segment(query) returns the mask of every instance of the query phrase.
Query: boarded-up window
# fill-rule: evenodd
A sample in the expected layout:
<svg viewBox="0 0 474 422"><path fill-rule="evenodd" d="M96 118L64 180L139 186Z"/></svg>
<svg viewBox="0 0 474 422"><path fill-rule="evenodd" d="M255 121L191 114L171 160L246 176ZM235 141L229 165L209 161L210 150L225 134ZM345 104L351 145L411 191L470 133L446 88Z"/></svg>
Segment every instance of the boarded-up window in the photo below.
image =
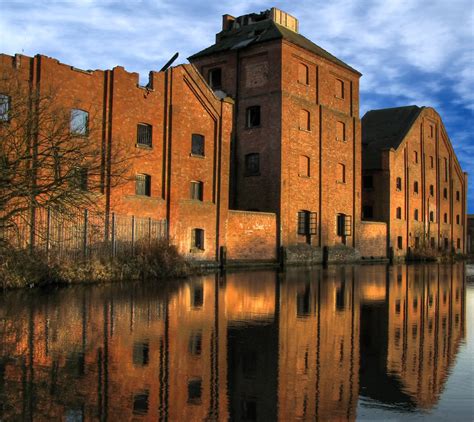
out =
<svg viewBox="0 0 474 422"><path fill-rule="evenodd" d="M338 121L336 123L336 140L341 141L346 141L346 127L344 122Z"/></svg>
<svg viewBox="0 0 474 422"><path fill-rule="evenodd" d="M311 130L310 113L308 110L302 109L300 110L299 121L299 129L301 130L305 130L309 131Z"/></svg>
<svg viewBox="0 0 474 422"><path fill-rule="evenodd" d="M342 99L344 98L344 81L343 81L339 79L335 79L335 96Z"/></svg>
<svg viewBox="0 0 474 422"><path fill-rule="evenodd" d="M346 181L346 168L344 164L340 163L338 163L337 168L337 181L341 183L345 183Z"/></svg>
<svg viewBox="0 0 474 422"><path fill-rule="evenodd" d="M309 85L309 70L308 66L302 63L299 63L298 66L298 82L303 83L301 84Z"/></svg>
<svg viewBox="0 0 474 422"><path fill-rule="evenodd" d="M310 158L306 156L300 154L299 159L299 176L306 177L310 177Z"/></svg>

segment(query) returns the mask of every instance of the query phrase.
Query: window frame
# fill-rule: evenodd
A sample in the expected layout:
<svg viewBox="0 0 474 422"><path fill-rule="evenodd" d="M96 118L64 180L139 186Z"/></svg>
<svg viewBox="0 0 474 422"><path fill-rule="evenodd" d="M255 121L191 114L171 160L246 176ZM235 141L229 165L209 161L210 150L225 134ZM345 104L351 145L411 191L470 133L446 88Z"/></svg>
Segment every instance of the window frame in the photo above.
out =
<svg viewBox="0 0 474 422"><path fill-rule="evenodd" d="M259 105L254 105L246 108L246 115L245 126L247 129L260 128L261 126L261 106ZM258 115L258 123L257 123L253 121L257 118L252 116L255 112L257 117Z"/></svg>
<svg viewBox="0 0 474 422"><path fill-rule="evenodd" d="M7 123L10 121L11 103L11 96L7 94L1 93L0 94L0 123Z"/></svg>
<svg viewBox="0 0 474 422"><path fill-rule="evenodd" d="M200 228L193 228L191 231L191 250L199 250L204 251L205 249L205 234L204 229Z"/></svg>
<svg viewBox="0 0 474 422"><path fill-rule="evenodd" d="M143 123L138 123L137 126L137 131L136 146L139 147L145 148L149 148L151 149L153 145L153 128L151 124ZM140 133L140 131L141 127L143 132L143 128L146 128L146 133L145 138L148 138L144 141L146 142L141 142L143 139L143 133Z"/></svg>
<svg viewBox="0 0 474 422"><path fill-rule="evenodd" d="M192 133L191 138L191 154L192 156L201 157L205 157L205 136L201 134L197 133ZM199 147L200 145L200 148L195 148L196 146Z"/></svg>
<svg viewBox="0 0 474 422"><path fill-rule="evenodd" d="M300 210L297 214L297 234L299 235L308 236L313 235L317 235L317 212L312 212L308 210Z"/></svg>
<svg viewBox="0 0 474 422"><path fill-rule="evenodd" d="M401 177L397 177L396 180L396 190L400 192L402 191L402 179Z"/></svg>
<svg viewBox="0 0 474 422"><path fill-rule="evenodd" d="M346 237L352 235L352 217L351 215L347 215L343 213L338 213L336 217L336 230L337 236L342 236Z"/></svg>
<svg viewBox="0 0 474 422"><path fill-rule="evenodd" d="M74 108L70 112L70 122L69 126L70 134L74 136L80 136L87 137L90 131L89 128L89 112L82 109ZM82 125L80 129L74 125L75 120L80 116L85 117L85 122L83 122L83 127Z"/></svg>
<svg viewBox="0 0 474 422"><path fill-rule="evenodd" d="M222 88L222 68L220 67L213 67L208 70L208 83L212 90L221 90ZM218 77L219 82L218 84L214 83L213 80L214 79L213 74L218 71L219 79Z"/></svg>
<svg viewBox="0 0 474 422"><path fill-rule="evenodd" d="M151 197L151 175L143 173L137 173L135 176L135 195L140 196L147 197Z"/></svg>
<svg viewBox="0 0 474 422"><path fill-rule="evenodd" d="M203 202L204 198L204 183L201 181L196 180L192 180L190 183L190 196L191 200L202 202Z"/></svg>

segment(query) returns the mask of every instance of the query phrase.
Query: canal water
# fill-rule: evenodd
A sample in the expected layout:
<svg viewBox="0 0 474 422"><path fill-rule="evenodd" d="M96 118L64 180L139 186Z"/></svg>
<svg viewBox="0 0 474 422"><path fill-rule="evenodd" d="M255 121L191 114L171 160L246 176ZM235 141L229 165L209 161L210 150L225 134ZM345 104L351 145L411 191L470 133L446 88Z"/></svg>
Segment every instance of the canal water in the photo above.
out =
<svg viewBox="0 0 474 422"><path fill-rule="evenodd" d="M124 421L163 420L174 421L231 420L235 421L360 420L434 420L471 421L474 417L474 285L466 281L467 266L461 263L456 265L342 266L309 269L291 268L284 272L271 271L241 272L204 276L180 282L71 287L44 291L13 291L0 294L0 421L70 421Z"/></svg>

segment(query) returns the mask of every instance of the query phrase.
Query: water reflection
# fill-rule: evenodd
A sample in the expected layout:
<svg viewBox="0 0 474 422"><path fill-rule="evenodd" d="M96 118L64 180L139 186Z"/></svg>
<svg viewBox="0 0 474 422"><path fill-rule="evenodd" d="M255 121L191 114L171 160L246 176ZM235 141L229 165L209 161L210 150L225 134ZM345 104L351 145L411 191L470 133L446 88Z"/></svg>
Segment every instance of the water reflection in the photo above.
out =
<svg viewBox="0 0 474 422"><path fill-rule="evenodd" d="M404 266L349 266L310 269L290 269L284 273L266 271L207 276L164 289L153 285L138 285L69 288L47 293L11 292L0 297L1 326L0 373L0 419L5 420L158 420L181 421L204 420L355 420L359 400L370 400L372 406L388 406L402 412L429 409L436 405L465 332L465 282L463 263L454 266L434 265Z"/></svg>

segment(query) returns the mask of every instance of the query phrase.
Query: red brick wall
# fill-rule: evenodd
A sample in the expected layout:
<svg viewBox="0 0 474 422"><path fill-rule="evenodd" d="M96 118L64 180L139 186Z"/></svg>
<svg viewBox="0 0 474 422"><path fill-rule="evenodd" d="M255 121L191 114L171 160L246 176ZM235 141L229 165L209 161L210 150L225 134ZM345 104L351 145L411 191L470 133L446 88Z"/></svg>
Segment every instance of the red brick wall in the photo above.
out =
<svg viewBox="0 0 474 422"><path fill-rule="evenodd" d="M277 236L276 218L276 214L229 210L226 230L227 236L227 260L276 260L277 256Z"/></svg>
<svg viewBox="0 0 474 422"><path fill-rule="evenodd" d="M358 249L362 257L380 257L387 258L387 227L386 223L380 222L374 222L362 221L359 227L358 234Z"/></svg>

